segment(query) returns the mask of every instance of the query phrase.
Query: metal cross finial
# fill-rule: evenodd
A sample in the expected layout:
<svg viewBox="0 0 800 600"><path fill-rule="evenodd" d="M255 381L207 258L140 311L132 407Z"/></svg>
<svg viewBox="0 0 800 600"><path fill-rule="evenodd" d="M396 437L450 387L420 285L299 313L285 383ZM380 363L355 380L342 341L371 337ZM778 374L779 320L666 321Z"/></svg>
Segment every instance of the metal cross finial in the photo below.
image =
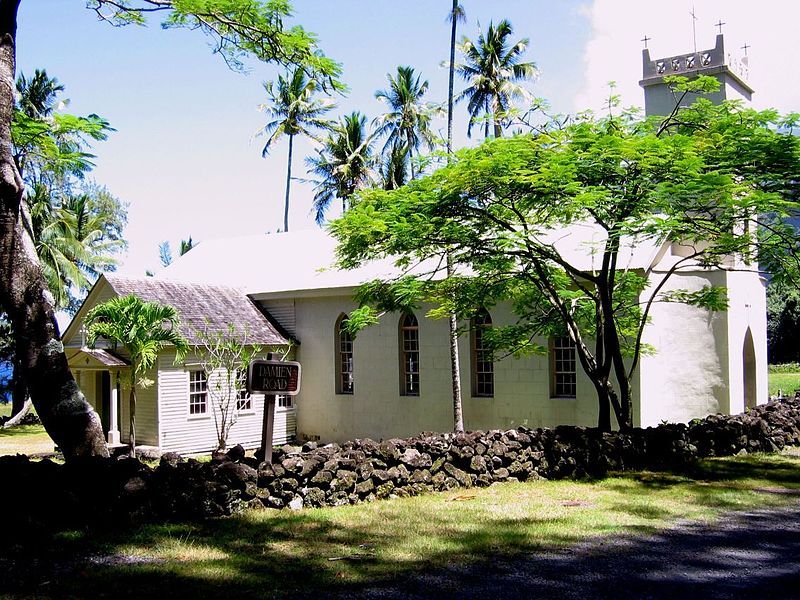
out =
<svg viewBox="0 0 800 600"><path fill-rule="evenodd" d="M648 45L648 41L649 41L653 38L651 38L646 35L639 41L642 41L644 44L645 49L647 49Z"/></svg>
<svg viewBox="0 0 800 600"><path fill-rule="evenodd" d="M719 33L722 34L722 26L726 24L726 23L721 21L721 19L714 25L719 28Z"/></svg>
<svg viewBox="0 0 800 600"><path fill-rule="evenodd" d="M744 51L746 57L748 53L747 51L751 46L746 43L741 47Z"/></svg>
<svg viewBox="0 0 800 600"><path fill-rule="evenodd" d="M695 8L693 4L690 14L692 18L693 38L694 48L694 52L697 53L696 36L696 25L697 17L695 13Z"/></svg>

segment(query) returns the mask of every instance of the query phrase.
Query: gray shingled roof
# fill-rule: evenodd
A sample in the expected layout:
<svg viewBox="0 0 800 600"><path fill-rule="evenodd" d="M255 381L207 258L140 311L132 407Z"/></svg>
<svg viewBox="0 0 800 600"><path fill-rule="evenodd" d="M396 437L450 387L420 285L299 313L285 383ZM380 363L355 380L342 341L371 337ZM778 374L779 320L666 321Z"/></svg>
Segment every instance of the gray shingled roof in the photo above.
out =
<svg viewBox="0 0 800 600"><path fill-rule="evenodd" d="M157 302L173 306L179 314L181 332L191 345L200 344L197 331L207 331L211 333L227 332L230 323L240 332L247 331L247 343L262 345L281 345L289 343L241 289L223 286L169 281L152 278L128 278L106 273L104 276L114 291L120 296L135 295L146 301Z"/></svg>

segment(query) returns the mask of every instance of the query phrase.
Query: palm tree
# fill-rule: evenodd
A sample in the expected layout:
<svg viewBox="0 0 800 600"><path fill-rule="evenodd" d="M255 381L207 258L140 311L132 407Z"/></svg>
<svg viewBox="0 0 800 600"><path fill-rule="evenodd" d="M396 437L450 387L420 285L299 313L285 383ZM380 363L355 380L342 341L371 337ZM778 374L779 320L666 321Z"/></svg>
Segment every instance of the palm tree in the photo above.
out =
<svg viewBox="0 0 800 600"><path fill-rule="evenodd" d="M319 225L323 222L326 211L335 197L342 201L342 211L346 210L349 200L356 191L368 185L371 180L372 152L373 135L367 132L367 118L357 110L339 120L323 143L323 148L318 151L318 156L308 158L309 173L316 175L319 179L316 183L316 193L314 197L315 220Z"/></svg>
<svg viewBox="0 0 800 600"><path fill-rule="evenodd" d="M435 111L433 107L423 103L422 99L429 87L428 81L420 81L420 76L415 76L414 68L406 66L398 66L396 78L388 73L389 89L376 91L375 97L388 106L389 111L375 119L376 135L388 137L382 150L384 154L389 153L393 147L405 147L410 165L411 179L415 177L413 162L413 155L423 144L432 150L435 143L435 137L431 129L431 118Z"/></svg>
<svg viewBox="0 0 800 600"><path fill-rule="evenodd" d="M521 56L528 47L529 39L523 39L510 46L508 38L514 31L508 20L503 20L495 27L491 21L485 35L480 33L476 44L465 37L459 47L460 52L464 55L465 63L456 65L456 70L468 83L468 87L457 96L456 103L467 98L470 117L467 136L470 136L472 127L482 115L485 120L484 132L487 138L492 124L495 137L501 137L504 116L508 111L513 100L527 98L529 93L516 82L534 79L538 74L538 68L534 62L521 62Z"/></svg>
<svg viewBox="0 0 800 600"><path fill-rule="evenodd" d="M298 68L290 75L278 77L277 86L270 82L263 84L271 102L260 107L271 119L258 134L268 136L261 156L266 157L273 145L285 135L289 139L286 189L284 213L284 231L288 231L288 220L293 144L293 137L299 134L315 137L312 131L330 129L330 123L321 117L335 106L329 99L317 99L313 97L320 87L315 80L307 77L303 69Z"/></svg>
<svg viewBox="0 0 800 600"><path fill-rule="evenodd" d="M461 390L460 363L458 340L458 329L457 316L454 311L448 315L449 335L449 342L454 423L454 432L464 432L463 406ZM453 118L456 35L458 22L465 20L464 9L458 4L458 0L453 0L449 18L451 25L447 118L447 159L449 164L452 151L452 122ZM454 269L451 256L449 251L446 256L446 265L448 279L454 275Z"/></svg>
<svg viewBox="0 0 800 600"><path fill-rule="evenodd" d="M380 174L384 190L391 190L400 188L408 182L408 158L407 160L408 151L405 146L395 146L390 149L389 153L384 155L380 167Z"/></svg>
<svg viewBox="0 0 800 600"><path fill-rule="evenodd" d="M56 308L63 309L75 304L75 294L79 295L89 289L99 273L113 269L117 262L115 254L125 246L125 241L109 234L109 222L118 217L107 213L87 193L67 197L60 206L55 206L46 185L35 185L27 200L30 208L33 241L49 288L54 297Z"/></svg>
<svg viewBox="0 0 800 600"><path fill-rule="evenodd" d="M133 295L114 298L94 307L87 313L86 322L88 329L88 343L93 347L98 338L104 338L113 344L125 347L130 355L130 450L131 456L135 456L135 424L136 390L137 384L144 386L149 384L144 378L145 373L155 365L159 351L169 345L173 345L177 350L176 363L182 360L188 350L188 344L178 330L178 314L172 306L144 301Z"/></svg>
<svg viewBox="0 0 800 600"><path fill-rule="evenodd" d="M169 241L165 240L159 246L159 256L162 267L168 267L173 261L173 257L171 247ZM178 250L178 255L179 257L184 255L194 247L194 243L191 234L188 239L181 239Z"/></svg>
<svg viewBox="0 0 800 600"><path fill-rule="evenodd" d="M452 124L454 97L454 80L457 24L466 20L465 13L463 7L459 5L458 0L453 0L451 10L448 17L451 23L450 54L449 68L448 95L447 122L447 152L449 161L449 156L452 152Z"/></svg>
<svg viewBox="0 0 800 600"><path fill-rule="evenodd" d="M36 69L33 76L29 79L22 73L17 79L16 85L18 96L18 108L29 117L35 119L41 119L51 115L56 106L58 94L64 90L64 86L55 78L49 78L45 70Z"/></svg>

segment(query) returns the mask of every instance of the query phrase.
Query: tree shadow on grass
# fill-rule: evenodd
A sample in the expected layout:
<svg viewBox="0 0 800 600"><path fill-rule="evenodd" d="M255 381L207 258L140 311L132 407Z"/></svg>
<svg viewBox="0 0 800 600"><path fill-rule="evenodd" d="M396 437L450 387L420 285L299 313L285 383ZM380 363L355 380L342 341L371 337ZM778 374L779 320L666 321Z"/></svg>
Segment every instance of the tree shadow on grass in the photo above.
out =
<svg viewBox="0 0 800 600"><path fill-rule="evenodd" d="M754 454L726 460L712 459L701 461L687 473L694 479L718 482L732 482L755 479L762 479L793 489L800 489L800 465L796 457L781 455Z"/></svg>
<svg viewBox="0 0 800 600"><path fill-rule="evenodd" d="M612 538L594 538L566 549L509 558L499 556L482 560L466 566L457 564L400 577L390 582L367 586L355 586L334 596L338 598L379 598L383 600L429 598L556 598L633 600L642 598L695 600L757 598L776 600L797 599L800 588L800 507L796 505L785 509L734 514L713 525L693 524L653 534L616 536Z"/></svg>
<svg viewBox="0 0 800 600"><path fill-rule="evenodd" d="M511 556L541 547L541 543L531 540L526 532L535 519L497 519L465 532L432 514L428 520L440 533L436 548L411 545L406 559L384 556L383 549L405 545L417 533L408 529L403 517L389 512L380 514L381 526L375 528L375 522L343 528L313 510L296 513L249 513L238 517L214 520L199 524L179 524L140 527L133 535L111 534L88 536L75 533L51 540L43 557L41 548L19 547L12 562L0 560L4 572L13 574L3 582L12 594L31 594L43 598L83 597L124 599L133 597L212 598L293 597L330 592L338 587L382 581L430 566L445 564L450 559L467 562L489 555ZM128 554L128 547L152 548L168 558L157 560ZM550 538L552 544L575 543L576 537ZM557 525L557 519L545 519L547 526ZM28 565L23 571L14 567Z"/></svg>
<svg viewBox="0 0 800 600"><path fill-rule="evenodd" d="M619 528L601 515L581 520L591 506L566 507L560 498L546 498L542 517L520 512L512 516L513 503L501 503L492 497L453 504L437 504L438 495L414 500L412 515L401 500L337 509L292 512L252 511L240 516L191 524L148 525L127 531L69 532L48 538L19 540L7 545L0 542L0 597L79 598L253 598L346 595L374 587L395 589L397 581L412 586L430 576L442 590L458 590L459 580L481 585L470 573L496 574L496 561L514 561L553 555L553 549L578 547L586 536L611 542L620 539ZM631 515L648 522L625 526L625 531L651 536L673 513L658 504L659 494L681 485L697 506L719 509L740 508L742 492L754 507L770 492L737 488L775 486L797 482L798 460L750 457L727 464L698 465L703 481L693 481L682 475L639 473L625 476L638 482L635 488L623 479L603 482L606 489L645 497L612 505L606 512ZM568 574L574 571L562 550L555 550ZM559 595L554 574L552 589L542 584L540 591ZM639 562L642 569L657 569L659 561ZM417 529L424 526L430 535L419 537ZM463 512L463 520L453 519L452 511ZM489 588L482 597L498 596ZM525 493L544 483L531 483ZM463 490L449 500L465 497ZM507 585L515 586L509 573Z"/></svg>

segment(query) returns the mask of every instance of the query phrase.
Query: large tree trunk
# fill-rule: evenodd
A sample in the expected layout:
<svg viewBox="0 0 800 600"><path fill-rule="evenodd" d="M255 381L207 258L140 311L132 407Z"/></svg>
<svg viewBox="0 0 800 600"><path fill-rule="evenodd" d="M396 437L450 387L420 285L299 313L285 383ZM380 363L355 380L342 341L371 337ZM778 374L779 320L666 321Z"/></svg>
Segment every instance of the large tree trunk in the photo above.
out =
<svg viewBox="0 0 800 600"><path fill-rule="evenodd" d="M602 431L607 432L611 432L611 404L609 396L609 387L607 382L597 381L593 381L597 393L599 406L598 419L598 423L597 427Z"/></svg>
<svg viewBox="0 0 800 600"><path fill-rule="evenodd" d="M14 329L16 348L32 401L45 428L67 458L91 455L108 455L99 418L81 393L69 369L59 336L52 296L47 288L30 233L29 220L23 201L24 186L14 161L11 142L11 125L13 116L15 81L15 44L17 13L20 0L0 0L0 271L0 303L11 321Z"/></svg>
<svg viewBox="0 0 800 600"><path fill-rule="evenodd" d="M23 404L22 408L18 411L12 415L12 417L3 423L3 429L9 429L18 426L27 415L29 414L32 407L32 402L28 398Z"/></svg>

